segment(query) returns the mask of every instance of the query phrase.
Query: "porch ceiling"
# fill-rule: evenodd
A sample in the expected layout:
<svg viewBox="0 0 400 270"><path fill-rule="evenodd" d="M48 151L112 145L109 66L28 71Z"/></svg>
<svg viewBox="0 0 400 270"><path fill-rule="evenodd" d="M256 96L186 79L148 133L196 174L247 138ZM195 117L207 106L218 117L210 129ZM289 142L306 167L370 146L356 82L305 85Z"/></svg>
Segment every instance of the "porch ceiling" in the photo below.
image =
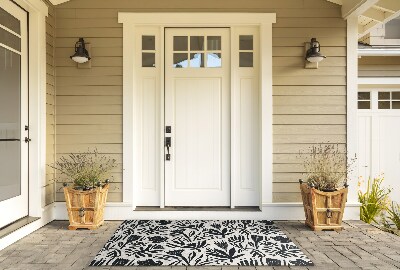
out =
<svg viewBox="0 0 400 270"><path fill-rule="evenodd" d="M400 15L400 0L325 0L342 6L342 16L346 19L351 16L358 16L358 27L359 39L369 34L373 30L380 26L397 17Z"/></svg>

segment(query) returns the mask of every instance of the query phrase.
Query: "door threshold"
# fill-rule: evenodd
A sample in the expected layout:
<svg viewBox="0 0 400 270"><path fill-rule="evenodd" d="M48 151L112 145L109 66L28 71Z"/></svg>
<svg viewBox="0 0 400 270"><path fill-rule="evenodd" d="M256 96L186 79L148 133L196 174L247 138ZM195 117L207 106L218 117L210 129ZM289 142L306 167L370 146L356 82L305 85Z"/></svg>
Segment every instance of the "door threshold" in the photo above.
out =
<svg viewBox="0 0 400 270"><path fill-rule="evenodd" d="M261 212L261 211L260 207L256 206L247 207L237 207L233 208L229 207L190 207L181 207L183 206L175 207L166 207L162 208L158 207L138 206L140 207L136 207L135 211L195 211L193 212L200 211L218 211L239 212Z"/></svg>
<svg viewBox="0 0 400 270"><path fill-rule="evenodd" d="M36 217L33 217L27 216L28 217L24 217L4 227L0 228L0 239L1 239L23 227L41 218Z"/></svg>

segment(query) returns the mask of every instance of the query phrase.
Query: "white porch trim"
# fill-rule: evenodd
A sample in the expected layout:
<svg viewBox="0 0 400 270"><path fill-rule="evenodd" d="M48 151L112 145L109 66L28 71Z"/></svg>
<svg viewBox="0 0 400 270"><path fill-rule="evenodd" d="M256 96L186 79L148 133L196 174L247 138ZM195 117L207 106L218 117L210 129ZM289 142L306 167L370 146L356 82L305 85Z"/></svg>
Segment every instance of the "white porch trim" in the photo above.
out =
<svg viewBox="0 0 400 270"><path fill-rule="evenodd" d="M379 84L386 85L399 85L400 83L400 78L398 77L360 77L362 78L358 78L358 84L361 85L381 85Z"/></svg>
<svg viewBox="0 0 400 270"><path fill-rule="evenodd" d="M135 100L137 93L134 82L136 74L134 69L135 57L134 40L135 26L158 26L162 28L167 27L221 27L244 26L260 26L260 43L265 45L260 47L261 60L260 81L260 86L262 106L261 111L261 175L262 191L260 203L272 203L272 109L272 23L276 23L276 13L133 13L120 12L118 18L119 23L123 23L123 139L123 202L130 203L133 210L136 206L135 198L136 191L134 187L138 185L141 174L141 144L137 139L140 132L140 114L136 112ZM163 85L164 76L162 75L160 85Z"/></svg>
<svg viewBox="0 0 400 270"><path fill-rule="evenodd" d="M251 212L245 211L132 211L131 205L128 203L107 203L105 209L105 220L121 220L132 219L136 220L145 219L195 219L218 220L236 220L250 219L261 220L304 220L304 209L302 203L266 203L262 205L262 211L255 211ZM347 203L344 215L344 220L359 220L359 213L360 203ZM54 210L54 219L59 220L68 220L66 206L64 202L56 202Z"/></svg>

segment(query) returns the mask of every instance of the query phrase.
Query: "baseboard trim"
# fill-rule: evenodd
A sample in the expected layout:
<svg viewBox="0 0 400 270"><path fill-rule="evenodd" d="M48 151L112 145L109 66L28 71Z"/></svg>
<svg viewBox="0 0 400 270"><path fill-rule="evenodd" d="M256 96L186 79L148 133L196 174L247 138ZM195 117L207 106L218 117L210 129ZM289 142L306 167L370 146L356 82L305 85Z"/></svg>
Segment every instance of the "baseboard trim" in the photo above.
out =
<svg viewBox="0 0 400 270"><path fill-rule="evenodd" d="M45 225L54 220L54 203L51 204L46 206L43 209L41 218L28 224L27 225L22 227L7 235L0 239L0 250L1 250L14 243Z"/></svg>
<svg viewBox="0 0 400 270"><path fill-rule="evenodd" d="M104 216L105 220L145 219L216 219L244 219L267 220L305 220L304 211L302 203L262 203L262 211L257 212L243 211L160 211L133 211L130 203L107 203ZM354 203L350 202L346 204L344 219L349 220L359 220L359 210L360 204L356 202ZM65 203L63 202L56 202L54 210L54 218L57 220L67 220L68 216Z"/></svg>

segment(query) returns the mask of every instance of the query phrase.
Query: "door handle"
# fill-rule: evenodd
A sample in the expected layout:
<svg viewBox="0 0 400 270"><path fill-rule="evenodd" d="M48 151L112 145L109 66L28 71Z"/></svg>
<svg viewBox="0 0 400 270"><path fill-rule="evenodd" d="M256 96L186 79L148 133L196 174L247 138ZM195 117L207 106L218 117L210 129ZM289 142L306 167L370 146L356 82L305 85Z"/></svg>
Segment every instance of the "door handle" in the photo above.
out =
<svg viewBox="0 0 400 270"><path fill-rule="evenodd" d="M25 137L24 141L26 142L24 143L28 143L32 140L30 138L26 137Z"/></svg>
<svg viewBox="0 0 400 270"><path fill-rule="evenodd" d="M166 159L168 162L171 158L171 154L170 156L169 150L171 146L171 137L166 137L165 140L165 147L167 148L166 151L167 149Z"/></svg>

